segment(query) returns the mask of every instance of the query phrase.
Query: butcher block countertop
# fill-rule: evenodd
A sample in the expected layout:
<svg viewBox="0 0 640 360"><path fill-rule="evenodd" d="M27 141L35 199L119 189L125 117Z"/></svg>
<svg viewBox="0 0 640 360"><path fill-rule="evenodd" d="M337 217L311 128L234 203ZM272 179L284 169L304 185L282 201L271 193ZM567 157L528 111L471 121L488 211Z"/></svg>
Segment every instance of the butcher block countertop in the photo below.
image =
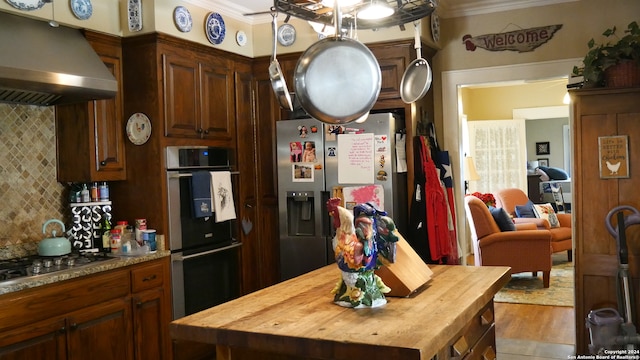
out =
<svg viewBox="0 0 640 360"><path fill-rule="evenodd" d="M452 338L465 329L478 313L489 305L492 312L493 296L510 280L509 267L488 267L432 265L433 277L426 285L407 298L388 297L388 303L382 307L373 309L354 309L341 307L333 303L331 291L339 280L340 272L333 264L172 322L169 330L173 339L186 340L217 345L218 359L236 359L245 357L233 355L249 349L255 353L282 354L276 358L327 359L430 359L452 343Z"/></svg>

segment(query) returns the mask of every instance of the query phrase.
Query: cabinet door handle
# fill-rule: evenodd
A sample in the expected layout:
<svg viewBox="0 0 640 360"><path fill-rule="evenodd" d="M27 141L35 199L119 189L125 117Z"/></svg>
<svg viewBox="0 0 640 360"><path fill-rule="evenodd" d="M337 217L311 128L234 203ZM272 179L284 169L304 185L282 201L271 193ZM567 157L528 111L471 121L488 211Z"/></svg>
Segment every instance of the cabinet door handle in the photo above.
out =
<svg viewBox="0 0 640 360"><path fill-rule="evenodd" d="M204 134L207 135L209 134L209 130L207 129L208 130L204 130Z"/></svg>
<svg viewBox="0 0 640 360"><path fill-rule="evenodd" d="M143 278L143 280L141 281L145 282L149 281L154 280L158 277L156 276L158 275L154 274L153 275Z"/></svg>
<svg viewBox="0 0 640 360"><path fill-rule="evenodd" d="M57 331L62 334L66 332L66 328L67 327L63 326Z"/></svg>
<svg viewBox="0 0 640 360"><path fill-rule="evenodd" d="M100 162L101 167L102 166L106 166L107 164L107 160L104 160Z"/></svg>
<svg viewBox="0 0 640 360"><path fill-rule="evenodd" d="M197 131L198 134L200 134L204 131L203 130L202 128L198 128Z"/></svg>
<svg viewBox="0 0 640 360"><path fill-rule="evenodd" d="M77 323L73 323L70 325L70 329L72 330L76 330L78 328L78 324Z"/></svg>

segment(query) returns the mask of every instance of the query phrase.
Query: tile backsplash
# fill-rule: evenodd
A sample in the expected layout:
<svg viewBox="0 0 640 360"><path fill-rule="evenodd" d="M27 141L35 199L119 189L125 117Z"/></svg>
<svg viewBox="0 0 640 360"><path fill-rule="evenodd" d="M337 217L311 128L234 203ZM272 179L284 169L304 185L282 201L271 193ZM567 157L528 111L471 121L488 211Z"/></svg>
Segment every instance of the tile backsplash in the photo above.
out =
<svg viewBox="0 0 640 360"><path fill-rule="evenodd" d="M54 218L64 222L68 204L65 197L65 184L58 183L56 179L56 165L55 110L53 106L45 107L28 105L0 104L0 217L3 223L0 227L0 258L14 257L6 253L19 248L28 253L35 252L39 241L45 237L42 232L42 226L46 220Z"/></svg>

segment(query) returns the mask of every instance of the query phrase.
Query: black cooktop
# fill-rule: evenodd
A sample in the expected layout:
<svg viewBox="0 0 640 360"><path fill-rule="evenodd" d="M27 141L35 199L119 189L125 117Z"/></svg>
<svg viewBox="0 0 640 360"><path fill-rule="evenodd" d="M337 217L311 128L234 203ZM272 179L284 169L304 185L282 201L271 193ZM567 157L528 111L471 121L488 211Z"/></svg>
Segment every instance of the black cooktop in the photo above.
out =
<svg viewBox="0 0 640 360"><path fill-rule="evenodd" d="M104 253L71 253L71 254L60 256L41 256L37 255L4 260L0 260L0 282L26 277L44 274L49 274L65 270L81 267L94 262L108 260L114 258Z"/></svg>

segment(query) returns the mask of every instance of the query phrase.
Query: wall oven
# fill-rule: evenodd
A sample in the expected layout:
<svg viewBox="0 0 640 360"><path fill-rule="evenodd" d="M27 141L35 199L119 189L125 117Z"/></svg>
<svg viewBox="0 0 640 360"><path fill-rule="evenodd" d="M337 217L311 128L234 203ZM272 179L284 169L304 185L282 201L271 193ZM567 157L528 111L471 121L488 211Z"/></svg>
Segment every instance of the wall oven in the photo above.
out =
<svg viewBox="0 0 640 360"><path fill-rule="evenodd" d="M168 146L166 150L166 168L168 199L169 243L171 254L171 263L173 314L174 319L183 317L238 297L240 292L239 246L242 244L235 239L235 220L216 222L214 216L206 217L195 217L193 208L192 175L197 171L230 171L228 149L204 147ZM238 174L232 172L232 184L237 184L234 178Z"/></svg>

